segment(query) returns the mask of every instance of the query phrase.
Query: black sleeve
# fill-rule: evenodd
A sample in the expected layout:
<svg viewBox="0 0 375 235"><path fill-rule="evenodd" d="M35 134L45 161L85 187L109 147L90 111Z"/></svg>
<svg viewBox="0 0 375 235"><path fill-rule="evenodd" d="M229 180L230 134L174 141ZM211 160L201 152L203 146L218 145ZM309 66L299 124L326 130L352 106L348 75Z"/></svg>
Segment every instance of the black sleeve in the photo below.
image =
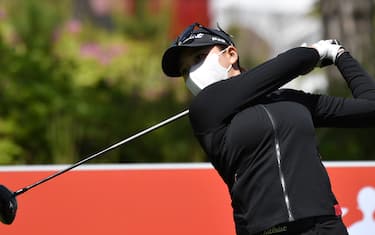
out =
<svg viewBox="0 0 375 235"><path fill-rule="evenodd" d="M235 77L215 83L201 91L194 99L190 107L190 120L195 133L202 134L208 131L218 128L230 120L231 117L242 109L246 105L256 102L257 99L277 89L298 76L310 72L315 66L319 59L319 55L315 49L309 48L299 47L287 51L268 61L254 68Z"/></svg>
<svg viewBox="0 0 375 235"><path fill-rule="evenodd" d="M349 53L345 53L338 58L337 67L341 73L353 95L353 98L342 98L327 96L320 96L316 104L313 115L316 126L331 127L375 127L375 82L353 57Z"/></svg>

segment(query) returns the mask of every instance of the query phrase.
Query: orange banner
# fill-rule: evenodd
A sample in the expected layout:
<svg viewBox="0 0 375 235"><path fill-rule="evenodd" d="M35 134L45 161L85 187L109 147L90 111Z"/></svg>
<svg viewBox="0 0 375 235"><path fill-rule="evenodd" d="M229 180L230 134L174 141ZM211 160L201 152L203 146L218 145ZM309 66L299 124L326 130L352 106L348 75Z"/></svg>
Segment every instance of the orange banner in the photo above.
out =
<svg viewBox="0 0 375 235"><path fill-rule="evenodd" d="M226 187L217 174L209 164L152 164L148 165L87 165L58 177L37 187L17 197L19 207L15 220L12 225L6 225L0 224L0 234L15 235L33 234L44 235L88 234L92 235L107 234L115 235L119 234L140 235L189 235L194 234L231 235L235 234L229 195ZM375 210L375 163L367 163L335 164L329 163L327 167L330 175L334 191L343 209L345 223L352 232L351 235L355 235L364 228L368 231L375 231L371 226L375 226L374 214ZM33 183L52 174L64 166L30 167L0 167L0 183L14 191Z"/></svg>
<svg viewBox="0 0 375 235"><path fill-rule="evenodd" d="M326 164L331 179L333 190L342 208L344 221L349 231L350 235L375 235L375 164L372 162L364 162L362 163Z"/></svg>

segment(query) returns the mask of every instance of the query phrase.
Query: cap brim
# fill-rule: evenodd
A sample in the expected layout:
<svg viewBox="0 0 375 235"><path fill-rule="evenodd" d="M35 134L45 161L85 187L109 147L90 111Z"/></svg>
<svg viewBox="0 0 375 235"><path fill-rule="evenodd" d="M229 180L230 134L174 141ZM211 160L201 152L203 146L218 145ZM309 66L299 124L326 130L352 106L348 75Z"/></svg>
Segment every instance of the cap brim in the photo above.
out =
<svg viewBox="0 0 375 235"><path fill-rule="evenodd" d="M211 43L200 43L202 44L198 44L190 45L190 44L178 46L173 46L167 49L164 54L162 60L162 68L164 72L167 76L174 77L178 77L182 76L181 69L181 58L183 53L187 48L198 47L213 46L213 44Z"/></svg>
<svg viewBox="0 0 375 235"><path fill-rule="evenodd" d="M163 71L167 76L174 77L180 77L181 75L180 67L181 65L181 57L182 51L187 47L178 46L180 47L175 46L177 47L171 47L166 50L163 56L162 61L162 67Z"/></svg>
<svg viewBox="0 0 375 235"><path fill-rule="evenodd" d="M205 42L203 43L199 43L189 44L177 46L173 46L167 49L164 54L162 58L162 67L163 71L167 76L174 77L178 77L182 76L181 69L181 58L183 51L187 49L187 48L198 47L202 47L218 45L226 45L228 44L220 43Z"/></svg>

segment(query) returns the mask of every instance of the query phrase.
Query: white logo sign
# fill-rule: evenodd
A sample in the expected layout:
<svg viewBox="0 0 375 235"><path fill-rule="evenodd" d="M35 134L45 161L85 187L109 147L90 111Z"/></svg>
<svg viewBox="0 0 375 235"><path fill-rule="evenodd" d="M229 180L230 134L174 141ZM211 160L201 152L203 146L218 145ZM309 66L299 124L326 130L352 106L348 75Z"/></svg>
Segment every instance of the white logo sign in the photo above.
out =
<svg viewBox="0 0 375 235"><path fill-rule="evenodd" d="M361 220L354 223L348 227L348 231L350 235L375 235L375 221L374 217L375 209L375 188L373 187L367 186L362 188L359 192L357 196L357 202L358 208L362 213L363 216ZM348 209L344 207L344 217L348 213Z"/></svg>

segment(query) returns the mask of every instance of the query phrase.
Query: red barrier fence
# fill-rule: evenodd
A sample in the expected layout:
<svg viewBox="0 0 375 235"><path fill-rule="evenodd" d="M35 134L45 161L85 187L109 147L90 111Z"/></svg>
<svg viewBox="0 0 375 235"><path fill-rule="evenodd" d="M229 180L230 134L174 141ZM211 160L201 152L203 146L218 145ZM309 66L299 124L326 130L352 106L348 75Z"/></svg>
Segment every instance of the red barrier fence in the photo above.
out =
<svg viewBox="0 0 375 235"><path fill-rule="evenodd" d="M80 234L100 235L105 234L118 235L189 235L194 234L235 235L229 196L226 187L210 164L149 164L147 165L85 165L37 187L17 197L19 207L16 218L12 225L6 225L0 224L0 234L15 235L33 234L42 235L52 235ZM358 232L363 228L367 231L375 232L375 221L374 217L375 207L375 162L352 162L346 163L325 163L331 178L334 191L344 211L344 221L351 231L351 235L366 234ZM66 166L26 166L24 167L0 167L0 183L14 191L33 183Z"/></svg>

